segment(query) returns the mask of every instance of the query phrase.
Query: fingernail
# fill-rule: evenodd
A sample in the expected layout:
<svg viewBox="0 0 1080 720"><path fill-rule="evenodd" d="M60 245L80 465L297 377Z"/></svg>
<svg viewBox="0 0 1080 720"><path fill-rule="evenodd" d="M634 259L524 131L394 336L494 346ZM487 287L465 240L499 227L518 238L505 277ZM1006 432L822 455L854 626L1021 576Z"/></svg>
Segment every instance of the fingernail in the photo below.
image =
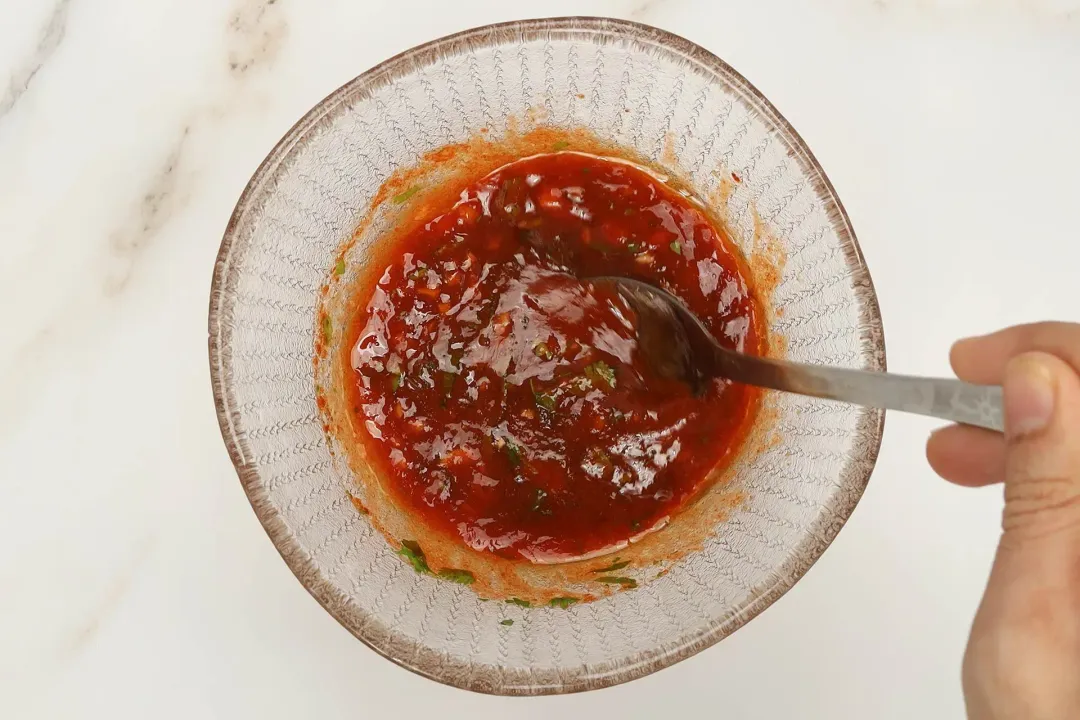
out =
<svg viewBox="0 0 1080 720"><path fill-rule="evenodd" d="M1010 438L1016 438L1038 432L1046 428L1053 416L1055 397L1053 376L1049 368L1035 356L1021 355L1010 362L1006 369L1004 384L1004 409L1006 434Z"/></svg>

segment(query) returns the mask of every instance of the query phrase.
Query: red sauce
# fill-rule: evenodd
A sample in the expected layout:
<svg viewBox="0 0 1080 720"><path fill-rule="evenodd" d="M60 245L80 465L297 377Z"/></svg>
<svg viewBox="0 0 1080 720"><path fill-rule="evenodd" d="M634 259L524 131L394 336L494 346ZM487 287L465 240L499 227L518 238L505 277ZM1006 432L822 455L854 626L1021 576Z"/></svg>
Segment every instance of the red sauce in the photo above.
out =
<svg viewBox="0 0 1080 720"><path fill-rule="evenodd" d="M542 562L581 556L614 546L660 523L700 490L710 471L728 461L741 442L756 409L756 391L718 379L697 398L684 385L653 378L638 356L633 313L621 298L586 278L616 274L652 282L681 297L724 345L761 353L760 313L740 259L696 203L636 166L617 160L564 152L517 160L464 189L457 202L413 233L396 240L393 262L380 274L348 337L356 380L352 402L363 441L402 504L430 525L456 536L476 550Z"/></svg>

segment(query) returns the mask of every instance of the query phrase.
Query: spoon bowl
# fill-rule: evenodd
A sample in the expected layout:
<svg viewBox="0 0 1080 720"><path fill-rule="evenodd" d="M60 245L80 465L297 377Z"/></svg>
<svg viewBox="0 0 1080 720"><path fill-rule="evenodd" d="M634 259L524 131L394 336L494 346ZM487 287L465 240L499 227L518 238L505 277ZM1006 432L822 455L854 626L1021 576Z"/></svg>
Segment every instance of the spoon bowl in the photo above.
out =
<svg viewBox="0 0 1080 720"><path fill-rule="evenodd" d="M599 277L593 283L611 285L636 312L639 349L650 368L662 378L683 381L698 395L713 378L720 377L755 386L875 408L896 410L938 418L1001 432L1003 428L1001 387L980 386L949 379L927 378L797 363L749 355L721 346L700 320L674 295L642 281L617 277Z"/></svg>

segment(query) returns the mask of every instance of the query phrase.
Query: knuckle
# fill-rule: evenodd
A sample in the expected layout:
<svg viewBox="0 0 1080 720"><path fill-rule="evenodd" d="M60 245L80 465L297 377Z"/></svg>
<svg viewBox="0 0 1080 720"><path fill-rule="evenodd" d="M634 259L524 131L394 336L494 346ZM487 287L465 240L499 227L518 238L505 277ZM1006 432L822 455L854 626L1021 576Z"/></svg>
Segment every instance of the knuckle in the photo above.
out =
<svg viewBox="0 0 1080 720"><path fill-rule="evenodd" d="M1080 482L1062 475L1007 484L1005 491L1005 507L1002 520L1002 528L1006 536L1027 538L1038 537L1058 532L1080 528Z"/></svg>

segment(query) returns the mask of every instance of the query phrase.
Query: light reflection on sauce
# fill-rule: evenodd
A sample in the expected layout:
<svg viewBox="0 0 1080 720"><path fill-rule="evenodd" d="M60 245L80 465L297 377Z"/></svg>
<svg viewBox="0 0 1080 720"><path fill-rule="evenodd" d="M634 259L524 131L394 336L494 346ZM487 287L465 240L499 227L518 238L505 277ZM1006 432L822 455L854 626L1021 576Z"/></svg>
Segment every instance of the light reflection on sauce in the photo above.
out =
<svg viewBox="0 0 1080 720"><path fill-rule="evenodd" d="M365 443L407 508L477 550L540 563L588 555L623 545L645 530L665 522L742 439L756 406L756 390L716 381L702 397L693 397L683 385L653 378L639 360L633 313L621 298L580 279L598 275L626 275L650 281L679 295L725 345L760 351L758 308L733 256L699 208L653 176L625 163L574 153L559 153L519 160L463 190L455 205L426 223L416 234L400 239L400 259L385 269L351 325L351 364L357 379L352 402Z"/></svg>

